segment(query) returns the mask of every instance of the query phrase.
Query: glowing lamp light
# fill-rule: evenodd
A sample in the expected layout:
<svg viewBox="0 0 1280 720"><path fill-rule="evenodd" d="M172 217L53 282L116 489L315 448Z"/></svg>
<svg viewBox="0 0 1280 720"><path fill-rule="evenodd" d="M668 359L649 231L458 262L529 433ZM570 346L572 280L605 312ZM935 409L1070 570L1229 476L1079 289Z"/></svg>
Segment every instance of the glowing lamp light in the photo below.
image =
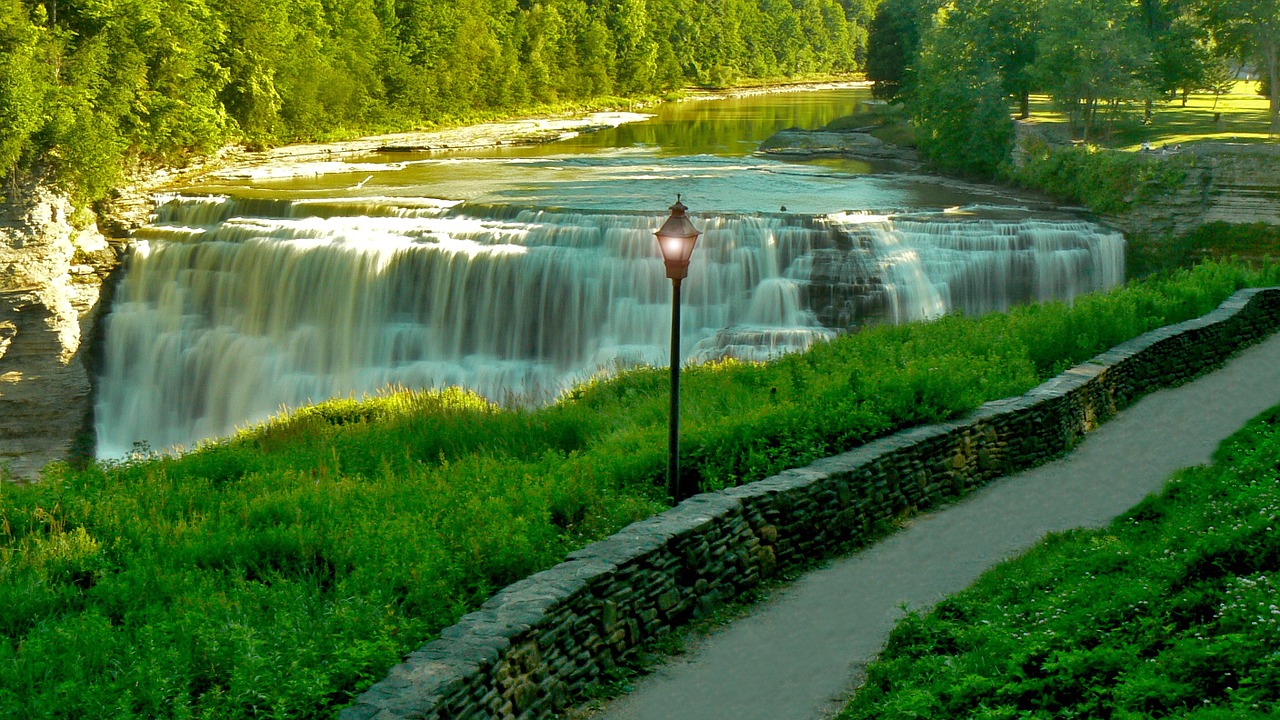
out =
<svg viewBox="0 0 1280 720"><path fill-rule="evenodd" d="M677 194L677 202L669 208L671 213L660 229L655 233L659 242L659 248L663 258L668 278L677 281L687 277L689 261L700 232L696 229L686 214L687 208Z"/></svg>

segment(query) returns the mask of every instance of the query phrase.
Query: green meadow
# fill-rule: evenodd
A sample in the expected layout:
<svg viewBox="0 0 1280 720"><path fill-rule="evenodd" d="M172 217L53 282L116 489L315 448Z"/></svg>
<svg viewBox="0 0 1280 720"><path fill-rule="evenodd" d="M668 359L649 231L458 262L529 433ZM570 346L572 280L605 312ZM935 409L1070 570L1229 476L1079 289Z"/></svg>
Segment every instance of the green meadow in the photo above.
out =
<svg viewBox="0 0 1280 720"><path fill-rule="evenodd" d="M0 485L0 718L328 718L393 664L501 587L664 507L667 371L643 367L579 386L542 410L506 410L463 391L393 391L364 401L336 400L298 411L175 458L141 453L127 461L48 467L40 483ZM1240 287L1276 284L1280 268L1208 263L1099 294L975 318L949 316L934 322L874 327L768 363L727 362L689 367L682 377L684 485L709 490L750 482L912 425L961 415L985 401L1022 393L1049 376L1146 330L1202 315Z"/></svg>
<svg viewBox="0 0 1280 720"><path fill-rule="evenodd" d="M1091 141L1112 149L1138 151L1146 141L1157 154L1162 147L1168 150L1198 142L1266 143L1276 140L1270 133L1267 97L1257 93L1257 83L1252 81L1237 81L1230 92L1219 95L1205 92L1188 93L1186 105L1178 98L1154 106L1149 122L1139 122L1142 113L1133 113L1111 126L1112 134ZM1031 99L1031 122L1067 133L1067 121L1047 95L1033 95Z"/></svg>

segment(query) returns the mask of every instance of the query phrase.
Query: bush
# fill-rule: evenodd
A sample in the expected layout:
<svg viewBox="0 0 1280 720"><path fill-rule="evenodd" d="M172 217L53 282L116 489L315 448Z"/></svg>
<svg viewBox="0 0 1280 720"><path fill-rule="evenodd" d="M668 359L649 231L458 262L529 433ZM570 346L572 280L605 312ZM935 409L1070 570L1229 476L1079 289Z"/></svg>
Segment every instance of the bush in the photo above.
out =
<svg viewBox="0 0 1280 720"><path fill-rule="evenodd" d="M1216 221L1205 224L1182 236L1166 237L1135 236L1130 238L1127 246L1126 267L1130 277L1140 277L1168 268L1187 267L1206 260L1245 262L1254 265L1264 265L1280 257L1280 227L1264 223L1234 224Z"/></svg>
<svg viewBox="0 0 1280 720"><path fill-rule="evenodd" d="M1095 212L1111 214L1123 212L1138 203L1176 191L1186 179L1185 162L1194 162L1188 158L1156 158L1128 152L1106 150L1090 145L1063 147L1053 147L1042 141L1032 140L1026 145L1027 159L1022 168L1004 167L1007 178L1018 185L1043 192L1058 198L1084 206Z"/></svg>

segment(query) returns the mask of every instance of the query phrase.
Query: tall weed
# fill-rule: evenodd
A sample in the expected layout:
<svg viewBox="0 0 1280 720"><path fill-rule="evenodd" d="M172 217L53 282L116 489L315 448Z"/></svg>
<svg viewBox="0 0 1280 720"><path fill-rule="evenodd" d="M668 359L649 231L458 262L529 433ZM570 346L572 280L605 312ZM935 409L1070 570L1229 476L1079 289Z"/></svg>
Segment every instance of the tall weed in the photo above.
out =
<svg viewBox="0 0 1280 720"><path fill-rule="evenodd" d="M465 391L393 392L364 401L336 400L292 413L176 458L141 454L128 462L48 467L41 482L26 486L0 485L0 717L325 718L383 674L403 653L420 645L505 584L558 562L566 553L665 507L667 373L644 367L584 384L543 410L502 410ZM959 416L986 400L1022 393L1047 376L1145 330L1203 314L1238 287L1275 283L1276 270L1207 264L1107 293L975 319L952 315L932 323L875 327L770 363L724 362L687 368L682 384L684 486L711 489L749 482L917 423Z"/></svg>

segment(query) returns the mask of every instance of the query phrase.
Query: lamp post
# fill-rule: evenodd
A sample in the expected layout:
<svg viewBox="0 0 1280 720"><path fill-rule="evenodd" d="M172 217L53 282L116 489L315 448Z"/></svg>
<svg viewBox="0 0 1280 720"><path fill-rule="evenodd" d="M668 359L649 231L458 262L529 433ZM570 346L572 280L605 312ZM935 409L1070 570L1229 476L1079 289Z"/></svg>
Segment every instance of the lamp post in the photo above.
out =
<svg viewBox="0 0 1280 720"><path fill-rule="evenodd" d="M682 203L678 194L676 203L670 207L671 214L656 234L668 277L672 280L673 290L671 333L670 368L671 380L669 430L668 487L673 502L680 501L679 472L679 395L681 282L687 276L690 257L700 233L686 215L687 207Z"/></svg>

